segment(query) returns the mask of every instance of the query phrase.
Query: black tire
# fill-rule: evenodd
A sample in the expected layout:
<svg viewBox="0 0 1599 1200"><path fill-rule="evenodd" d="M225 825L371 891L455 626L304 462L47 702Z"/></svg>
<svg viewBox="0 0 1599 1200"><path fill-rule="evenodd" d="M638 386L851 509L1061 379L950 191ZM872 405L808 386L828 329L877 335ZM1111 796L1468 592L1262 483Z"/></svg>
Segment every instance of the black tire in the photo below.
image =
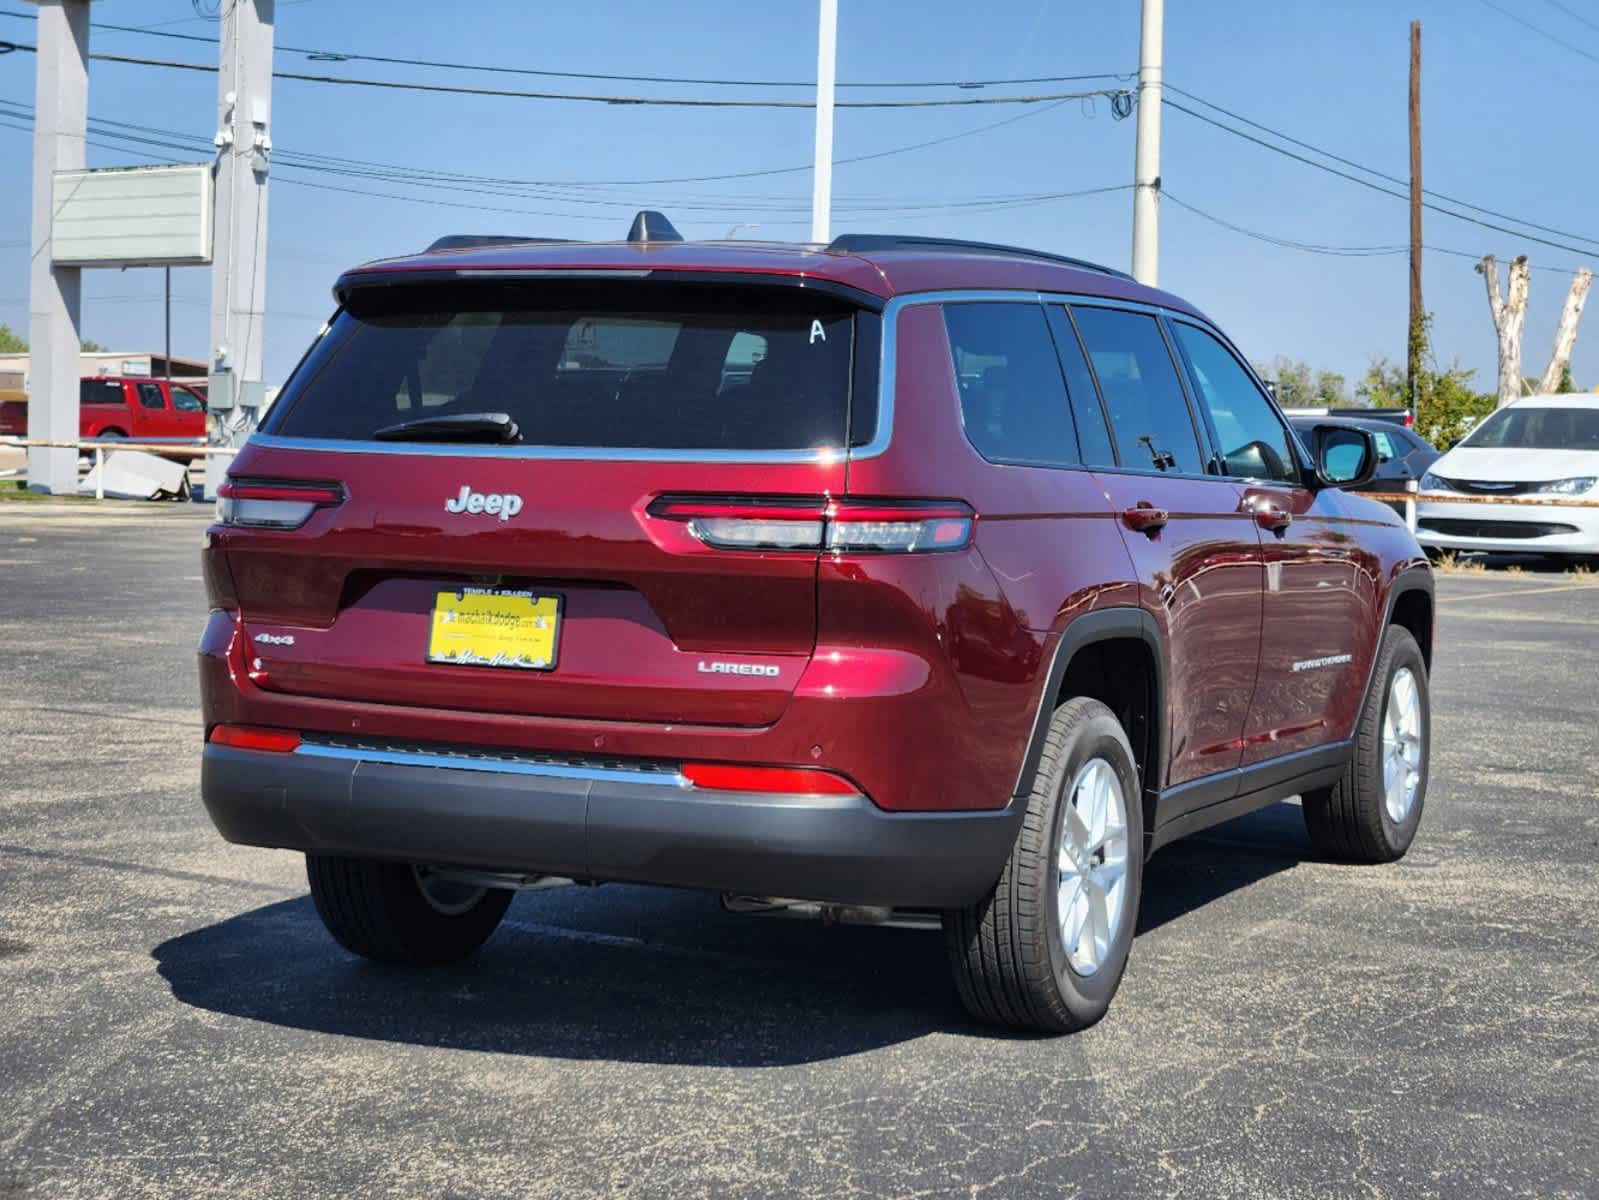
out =
<svg viewBox="0 0 1599 1200"><path fill-rule="evenodd" d="M1368 694L1356 730L1352 756L1342 778L1330 787L1302 796L1303 816L1312 842L1322 853L1363 863L1391 862L1403 856L1415 837L1423 811L1428 778L1430 749L1430 702L1426 663L1415 638L1407 629L1394 624L1386 630ZM1410 809L1402 821L1394 821L1384 800L1383 727L1394 679L1401 670L1409 670L1415 682L1420 705L1421 745L1419 780Z"/></svg>
<svg viewBox="0 0 1599 1200"><path fill-rule="evenodd" d="M1099 701L1079 697L1062 704L1053 714L1020 834L992 894L973 906L943 913L945 941L959 995L968 1012L983 1023L1054 1034L1090 1027L1104 1016L1119 985L1136 926L1144 853L1142 806L1136 764L1126 735L1113 712ZM1083 766L1095 758L1103 759L1114 771L1121 788L1126 816L1126 859L1121 916L1102 963L1088 975L1073 967L1057 915L1060 875L1057 858L1069 789Z"/></svg>
<svg viewBox="0 0 1599 1200"><path fill-rule="evenodd" d="M482 889L476 900L458 912L442 912L424 895L414 868L409 864L306 854L307 875L316 909L327 930L347 951L375 961L413 965L435 965L457 961L472 953L495 931L514 894L505 889Z"/></svg>

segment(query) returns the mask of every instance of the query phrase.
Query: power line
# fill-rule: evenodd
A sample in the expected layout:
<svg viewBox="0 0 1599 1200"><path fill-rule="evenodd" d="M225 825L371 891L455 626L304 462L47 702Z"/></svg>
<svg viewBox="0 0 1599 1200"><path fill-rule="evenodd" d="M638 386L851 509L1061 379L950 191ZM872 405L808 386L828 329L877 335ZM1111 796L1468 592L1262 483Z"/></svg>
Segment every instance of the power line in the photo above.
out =
<svg viewBox="0 0 1599 1200"><path fill-rule="evenodd" d="M1599 63L1599 56L1584 50L1569 41L1543 28L1490 0L1479 0L1487 7L1528 30L1592 62Z"/></svg>
<svg viewBox="0 0 1599 1200"><path fill-rule="evenodd" d="M1162 189L1163 198L1215 225L1249 238L1277 246L1325 256L1344 257L1379 257L1405 254L1409 248L1403 245L1375 246L1339 246L1304 242L1251 229L1226 220L1183 200L1176 196L1167 188ZM1481 253L1425 244L1423 248L1426 252L1453 256L1478 261L1483 257ZM1555 266L1533 266L1532 269L1569 275L1575 268Z"/></svg>
<svg viewBox="0 0 1599 1200"><path fill-rule="evenodd" d="M666 107L713 109L768 109L809 110L815 108L815 100L702 97L655 97L538 91L376 79L274 70L272 78L330 85L495 98L591 103L612 106ZM1113 115L1124 116L1131 111L1132 94L1128 88L1101 88L1081 91L998 96L975 96L836 101L835 107L854 109L897 109L971 107L993 105L1030 105L1069 100L1084 100L1103 97L1111 101ZM92 60L215 74L215 65L96 52L87 55ZM0 52L15 50L37 52L34 45L0 40Z"/></svg>
<svg viewBox="0 0 1599 1200"><path fill-rule="evenodd" d="M1365 165L1263 124L1198 95L1166 82L1164 89L1182 95L1232 119L1284 141L1399 186L1408 188L1409 180ZM1483 207L1431 189L1425 189L1423 194L1453 205L1557 236L1579 241L1595 241L1599 246L1599 240L1540 224L1506 213Z"/></svg>
<svg viewBox="0 0 1599 1200"><path fill-rule="evenodd" d="M1560 0L1544 0L1550 5L1574 20L1594 31L1599 32L1599 24L1579 13Z"/></svg>
<svg viewBox="0 0 1599 1200"><path fill-rule="evenodd" d="M278 44L276 51L304 55L313 61L339 62L352 61L521 76L674 85L718 86L752 88L799 89L815 87L815 80L742 79L567 71L385 55ZM843 88L908 90L949 88L972 89L1006 86L1028 86L1097 80L1132 80L1137 72L1103 72L1001 79L965 79L905 81L839 81L836 86ZM145 27L91 21L92 28L217 46L217 38ZM32 21L32 14L0 10L0 16Z"/></svg>
<svg viewBox="0 0 1599 1200"><path fill-rule="evenodd" d="M997 211L1127 190L1128 184L1065 191L1028 193L906 204L869 204L845 202L844 211L858 213L938 213L956 210ZM373 179L417 187L521 199L522 193L496 188L466 187L455 179L433 180L424 172L398 165L384 171L345 170L333 163L295 162L292 152L279 150L273 157L279 168L311 174ZM280 182L298 186L454 208L600 222L612 222L613 218L602 214L497 205L402 194L288 177ZM187 135L119 122L105 122L90 120L91 132L122 142L180 153L210 153L211 146ZM683 202L672 206L712 213L799 213L805 211L804 204L755 206L732 199L712 204ZM0 126L26 132L29 127L16 123L29 109L28 105L0 100ZM553 195L548 198L605 207L632 209L639 201ZM151 158L157 156L91 139L91 144ZM95 128L105 123L142 132L131 133Z"/></svg>
<svg viewBox="0 0 1599 1200"><path fill-rule="evenodd" d="M699 182L720 182L806 172L813 170L813 163L807 162L793 166L697 176L628 180L552 180L522 179L443 172L434 169L426 172L438 178L468 183L486 183L520 187L574 188L655 186ZM981 134L1052 111L1069 102L1064 100L1058 104L1027 110L1000 120L939 137L857 155L835 159L835 166L890 157L934 147ZM326 156L302 152L294 156L336 165L353 164L387 169L413 176L423 169L412 166L378 163L344 156ZM190 135L111 120L91 118L91 123L118 127L169 138L184 139ZM197 141L189 145L172 147L210 155L213 151L209 141ZM16 102L0 101L31 115L33 107Z"/></svg>
<svg viewBox="0 0 1599 1200"><path fill-rule="evenodd" d="M1408 200L1406 194L1284 148L1171 100L1163 100L1164 105L1276 153L1388 196ZM1578 255L1592 255L1596 251L1591 247L1578 247L1530 234L1522 230L1501 225L1446 208L1437 203L1424 201L1424 207L1448 217ZM1577 240L1590 241L1599 246L1599 240L1583 237Z"/></svg>

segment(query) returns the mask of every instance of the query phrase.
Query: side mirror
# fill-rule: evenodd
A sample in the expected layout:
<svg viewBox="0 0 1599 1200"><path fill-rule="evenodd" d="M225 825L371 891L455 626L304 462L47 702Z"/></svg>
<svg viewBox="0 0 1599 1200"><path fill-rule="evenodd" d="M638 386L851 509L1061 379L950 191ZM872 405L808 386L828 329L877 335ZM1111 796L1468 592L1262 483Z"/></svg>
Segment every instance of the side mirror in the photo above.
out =
<svg viewBox="0 0 1599 1200"><path fill-rule="evenodd" d="M1358 489L1373 480L1379 460L1375 438L1370 432L1353 426L1327 424L1315 426L1311 439L1311 448L1321 486L1350 490Z"/></svg>

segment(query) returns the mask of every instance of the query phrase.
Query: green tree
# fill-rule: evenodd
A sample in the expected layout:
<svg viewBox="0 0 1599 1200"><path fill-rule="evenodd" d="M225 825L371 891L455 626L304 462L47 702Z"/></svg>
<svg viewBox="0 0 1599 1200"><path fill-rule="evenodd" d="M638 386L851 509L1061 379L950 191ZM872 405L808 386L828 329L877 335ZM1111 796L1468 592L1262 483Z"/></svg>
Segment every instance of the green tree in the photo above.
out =
<svg viewBox="0 0 1599 1200"><path fill-rule="evenodd" d="M1332 408L1347 407L1351 404L1346 388L1345 376L1330 370L1320 370L1315 373L1313 392L1316 405Z"/></svg>
<svg viewBox="0 0 1599 1200"><path fill-rule="evenodd" d="M1497 395L1477 392L1471 385L1476 373L1455 363L1445 370L1439 370L1431 349L1430 334L1431 314L1421 321L1419 331L1421 368L1416 379L1415 427L1417 433L1442 450L1450 448L1496 407ZM1378 355L1372 359L1365 378L1355 391L1362 400L1373 407L1406 407L1407 385L1405 367Z"/></svg>
<svg viewBox="0 0 1599 1200"><path fill-rule="evenodd" d="M26 340L11 329L8 325L0 323L0 353L26 353L28 349L28 344Z"/></svg>
<svg viewBox="0 0 1599 1200"><path fill-rule="evenodd" d="M81 351L85 353L101 353L106 352L106 347L92 340L87 339L83 339L80 344Z"/></svg>
<svg viewBox="0 0 1599 1200"><path fill-rule="evenodd" d="M1262 378L1274 381L1279 404L1286 408L1330 407L1345 407L1351 403L1347 392L1345 378L1339 373L1328 370L1313 370L1308 364L1279 355L1266 364L1257 364L1256 371Z"/></svg>

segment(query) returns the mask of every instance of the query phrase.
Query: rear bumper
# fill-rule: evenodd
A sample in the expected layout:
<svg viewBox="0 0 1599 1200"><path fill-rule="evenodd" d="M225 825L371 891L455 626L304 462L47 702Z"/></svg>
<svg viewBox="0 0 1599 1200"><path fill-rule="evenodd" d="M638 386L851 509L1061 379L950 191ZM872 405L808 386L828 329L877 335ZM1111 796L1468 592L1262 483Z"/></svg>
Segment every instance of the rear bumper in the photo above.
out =
<svg viewBox="0 0 1599 1200"><path fill-rule="evenodd" d="M981 898L998 876L1018 832L1023 801L993 812L887 813L863 796L770 795L685 788L670 772L656 778L626 770L527 770L511 765L444 766L427 757L384 754L379 761L354 750L272 753L206 745L201 790L212 821L228 841L247 845L604 881L624 881L848 903L932 908L959 907Z"/></svg>

